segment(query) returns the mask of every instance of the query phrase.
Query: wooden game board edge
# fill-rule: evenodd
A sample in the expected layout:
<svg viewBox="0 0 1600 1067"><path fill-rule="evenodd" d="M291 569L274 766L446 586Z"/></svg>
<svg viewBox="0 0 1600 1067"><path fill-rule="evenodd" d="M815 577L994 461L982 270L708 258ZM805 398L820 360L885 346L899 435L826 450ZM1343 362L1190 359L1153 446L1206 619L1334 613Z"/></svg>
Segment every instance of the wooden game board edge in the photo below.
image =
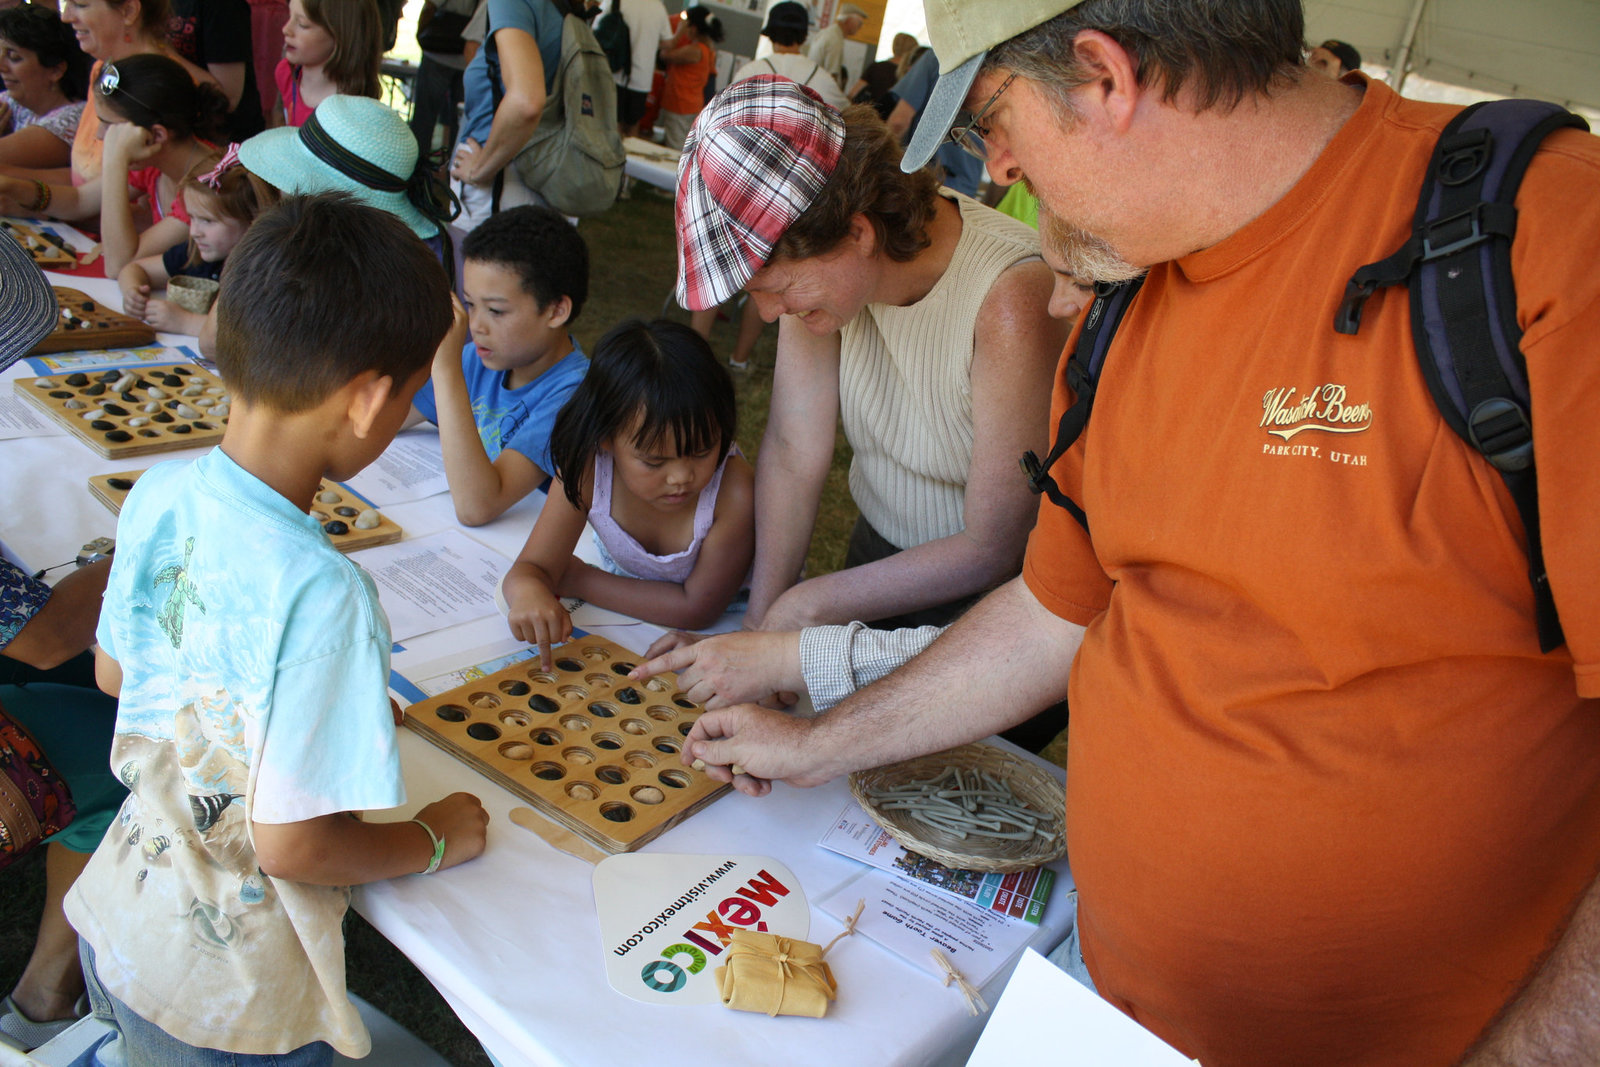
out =
<svg viewBox="0 0 1600 1067"><path fill-rule="evenodd" d="M39 395L40 391L33 383L36 379L18 378L13 381L14 391L26 401L39 409L57 423L65 427L71 434L104 458L113 458L112 451L107 443L92 436L86 428L78 424L83 420L59 418L54 406L46 402L47 398ZM135 455L140 453L124 451L119 456Z"/></svg>
<svg viewBox="0 0 1600 1067"><path fill-rule="evenodd" d="M701 797L651 828L641 826L639 834L618 839L598 832L595 827L573 816L543 797L428 726L421 718L412 714L408 708L403 723L423 738L454 757L471 759L470 768L511 792L531 806L534 810L610 854L632 851L650 842L731 790L731 786L725 783L719 784ZM432 701L445 694L427 698Z"/></svg>
<svg viewBox="0 0 1600 1067"><path fill-rule="evenodd" d="M349 553L401 541L404 529L380 511L380 525L372 530L359 531L364 536L359 540L346 543L330 539L336 549L342 553ZM121 502L125 499L128 490L112 490L108 483L110 479L121 478L136 481L148 468L115 472L89 476L88 485L91 494L115 515L120 515ZM342 489L346 488L343 483L330 482ZM370 507L370 502L351 492Z"/></svg>

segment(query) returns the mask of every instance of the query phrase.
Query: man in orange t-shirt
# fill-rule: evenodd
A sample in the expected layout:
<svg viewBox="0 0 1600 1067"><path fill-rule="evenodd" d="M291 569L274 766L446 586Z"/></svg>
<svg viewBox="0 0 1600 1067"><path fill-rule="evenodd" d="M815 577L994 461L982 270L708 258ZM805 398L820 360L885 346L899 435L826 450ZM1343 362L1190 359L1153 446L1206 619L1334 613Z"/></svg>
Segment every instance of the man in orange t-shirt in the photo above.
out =
<svg viewBox="0 0 1600 1067"><path fill-rule="evenodd" d="M1600 422L1584 409L1600 388L1593 338L1600 333L1600 141L1570 130L1547 139L1522 184L1512 262L1531 393L1545 558L1568 643L1547 656L1538 647L1522 526L1499 476L1445 426L1417 368L1405 291L1381 291L1354 338L1331 326L1347 277L1407 237L1423 169L1451 109L1405 101L1356 75L1334 82L1306 72L1299 2L1159 4L1016 0L1005 4L928 5L928 27L945 72L930 108L983 140L991 177L1007 183L1026 175L1045 206L1082 231L1075 268L1106 279L1149 266L1149 277L1116 335L1087 432L1051 473L1088 514L1092 539L1063 510L1044 502L1021 579L994 592L910 665L809 723L742 706L705 715L684 751L757 796L776 778L800 784L985 736L1070 690L1069 848L1080 893L1079 939L1094 985L1113 1003L1206 1065L1600 1063L1600 566ZM920 164L940 138L938 129L912 142L906 165Z"/></svg>

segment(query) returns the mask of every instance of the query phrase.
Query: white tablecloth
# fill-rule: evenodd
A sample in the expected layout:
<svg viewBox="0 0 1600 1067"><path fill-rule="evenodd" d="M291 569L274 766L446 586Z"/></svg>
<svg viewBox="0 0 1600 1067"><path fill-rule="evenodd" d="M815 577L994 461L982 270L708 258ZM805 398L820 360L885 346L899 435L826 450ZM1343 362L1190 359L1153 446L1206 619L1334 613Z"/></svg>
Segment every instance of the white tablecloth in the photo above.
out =
<svg viewBox="0 0 1600 1067"><path fill-rule="evenodd" d="M842 943L829 955L840 983L840 997L825 1019L770 1018L722 1008L646 1005L613 992L606 981L589 864L562 853L509 821L507 812L522 802L407 730L400 741L411 807L374 818L401 818L446 793L466 789L480 795L492 816L487 853L473 863L430 877L410 877L360 888L353 899L358 910L415 962L500 1063L589 1065L683 1059L713 1064L772 1063L867 1065L962 1063L982 1028L960 995L864 937ZM116 519L86 490L88 476L200 453L196 450L121 461L104 460L74 438L55 436L0 441L0 543L12 557L32 569L70 560L87 540L113 532ZM864 868L815 844L849 796L842 781L810 791L779 786L764 800L727 795L646 847L649 851L772 855L794 871L813 906L813 940L827 941L840 926L814 906ZM514 557L537 512L537 495L467 535ZM447 495L384 509L412 538L456 525ZM1063 860L1045 919L1032 943L1044 952L1063 939L1073 916L1071 879ZM481 646L500 624L488 620L407 643L415 654L432 658ZM592 629L638 651L660 631L645 624ZM116 306L115 285L109 281L58 278ZM35 375L21 363L4 374L0 389ZM1010 971L1008 966L984 991L992 1004ZM166 343L192 343L192 339L162 337Z"/></svg>

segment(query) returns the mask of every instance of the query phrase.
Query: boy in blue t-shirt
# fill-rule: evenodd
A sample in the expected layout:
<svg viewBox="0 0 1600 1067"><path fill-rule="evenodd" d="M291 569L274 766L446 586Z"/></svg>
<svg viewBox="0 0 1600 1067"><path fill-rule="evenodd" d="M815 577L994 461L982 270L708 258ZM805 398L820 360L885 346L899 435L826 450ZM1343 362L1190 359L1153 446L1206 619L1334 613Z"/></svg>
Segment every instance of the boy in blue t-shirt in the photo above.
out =
<svg viewBox="0 0 1600 1067"><path fill-rule="evenodd" d="M309 510L321 478L348 479L382 453L403 421L451 319L448 282L436 258L398 219L338 193L290 199L261 215L230 257L218 304L217 364L233 399L222 444L196 461L158 464L126 499L97 634L96 680L120 701L110 763L131 793L66 900L66 913L78 933L91 1006L113 1029L94 1062L315 1065L367 1054L371 1041L345 991L343 923L351 885L456 865L484 848L487 817L476 797L461 792L426 806L409 822L362 822L352 812L398 806L405 798L396 742L398 711L387 696L391 634L371 577L334 548Z"/></svg>
<svg viewBox="0 0 1600 1067"><path fill-rule="evenodd" d="M587 371L588 361L567 330L587 300L588 252L583 239L564 217L548 207L523 206L496 213L462 242L465 307L436 355L431 382L416 396L416 410L439 426L444 463L455 511L461 524L474 527L491 521L529 493L547 483L553 470L548 441L556 416ZM463 347L469 322L472 340Z"/></svg>

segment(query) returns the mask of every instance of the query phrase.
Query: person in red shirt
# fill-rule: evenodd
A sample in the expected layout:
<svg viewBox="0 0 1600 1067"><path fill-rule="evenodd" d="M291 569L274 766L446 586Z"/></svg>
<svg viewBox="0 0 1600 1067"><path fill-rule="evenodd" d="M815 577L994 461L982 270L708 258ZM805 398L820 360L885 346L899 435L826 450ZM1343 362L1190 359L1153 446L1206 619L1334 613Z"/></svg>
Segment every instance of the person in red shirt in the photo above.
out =
<svg viewBox="0 0 1600 1067"><path fill-rule="evenodd" d="M990 594L909 666L809 722L742 705L706 714L683 751L751 795L780 779L800 785L979 738L1070 692L1067 843L1080 893L1076 945L1098 992L1185 1053L1213 1067L1248 1065L1590 1063L1600 1061L1600 683L1600 429L1584 403L1600 385L1591 339L1599 328L1600 140L1566 129L1546 139L1520 187L1512 269L1534 418L1545 561L1568 641L1541 654L1521 522L1498 473L1446 427L1416 364L1407 293L1385 289L1355 337L1332 329L1347 278L1409 236L1419 183L1440 131L1457 109L1405 100L1359 75L1325 80L1302 63L1303 17L1297 0L1252 4L1040 1L1014 5L928 4L928 29L945 74L905 165L918 166L950 134L984 156L994 181L1028 180L1044 205L1077 230L1072 268L1103 280L1149 271L1115 338L1088 428L1051 474L1088 515L1088 530L1045 500L1020 578ZM1063 376L1055 385L1055 417L1073 396Z"/></svg>
<svg viewBox="0 0 1600 1067"><path fill-rule="evenodd" d="M660 59L667 67L661 104L663 130L667 147L681 151L690 128L707 100L707 85L715 70L715 45L723 39L722 23L703 7L691 6L684 11L681 31L671 42L663 44L660 50Z"/></svg>

